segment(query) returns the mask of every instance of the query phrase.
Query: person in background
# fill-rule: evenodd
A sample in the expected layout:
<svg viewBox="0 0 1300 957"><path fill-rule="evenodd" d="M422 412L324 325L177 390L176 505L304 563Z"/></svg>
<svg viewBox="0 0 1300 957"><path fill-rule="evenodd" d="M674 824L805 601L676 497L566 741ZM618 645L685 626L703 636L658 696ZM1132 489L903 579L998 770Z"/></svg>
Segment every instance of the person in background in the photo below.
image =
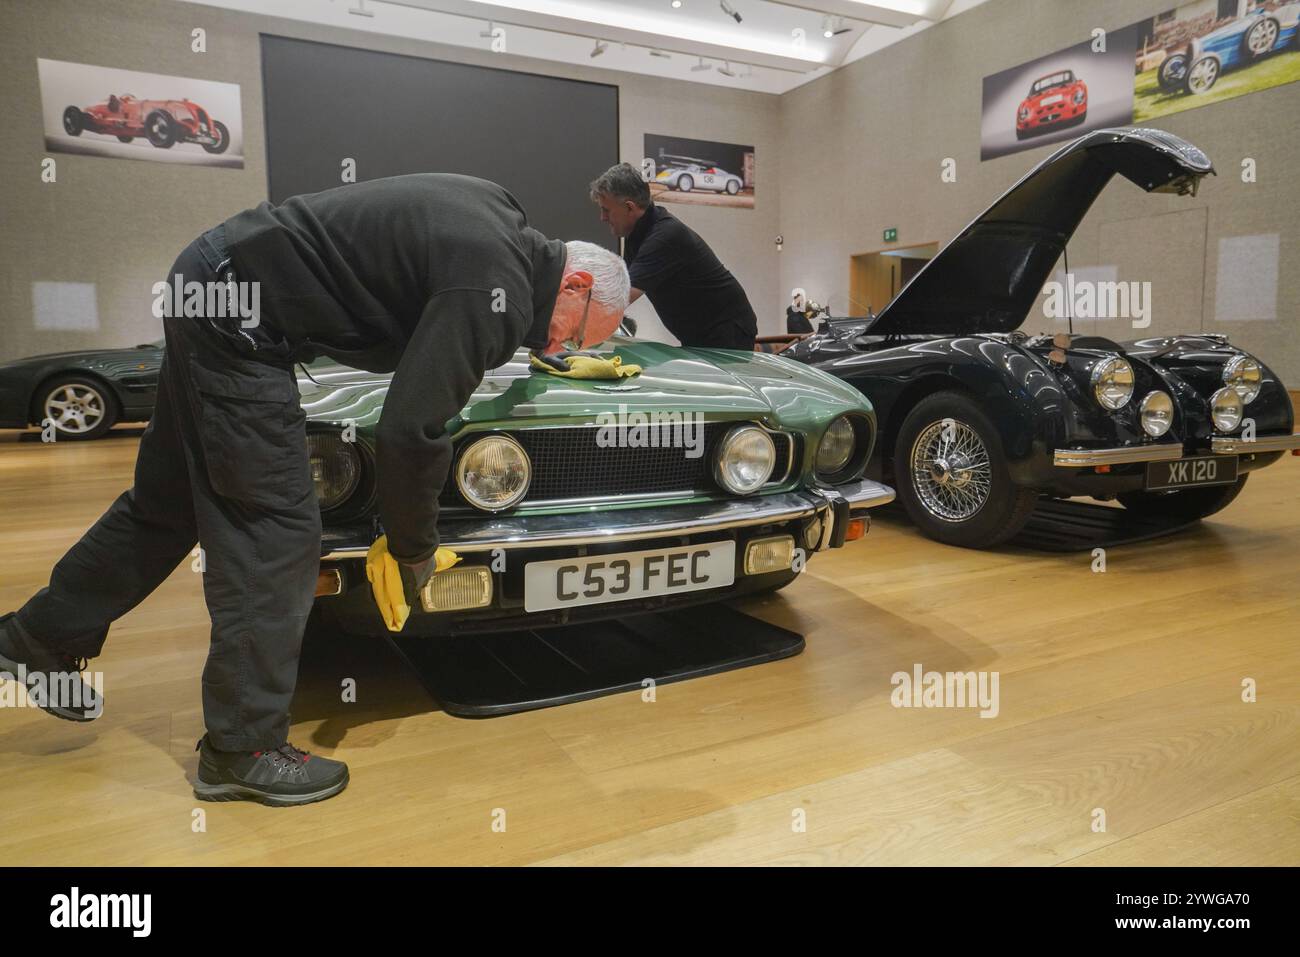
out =
<svg viewBox="0 0 1300 957"><path fill-rule="evenodd" d="M791 305L786 308L786 330L788 334L809 334L814 331L810 320L807 314L807 305L805 289L795 287L792 291Z"/></svg>
<svg viewBox="0 0 1300 957"><path fill-rule="evenodd" d="M591 198L600 208L601 221L608 225L613 235L624 240L623 256L631 281L631 302L646 294L665 325L683 346L701 346L753 351L757 332L757 319L742 287L698 234L652 200L647 182L636 168L625 163L610 168L590 185Z"/></svg>

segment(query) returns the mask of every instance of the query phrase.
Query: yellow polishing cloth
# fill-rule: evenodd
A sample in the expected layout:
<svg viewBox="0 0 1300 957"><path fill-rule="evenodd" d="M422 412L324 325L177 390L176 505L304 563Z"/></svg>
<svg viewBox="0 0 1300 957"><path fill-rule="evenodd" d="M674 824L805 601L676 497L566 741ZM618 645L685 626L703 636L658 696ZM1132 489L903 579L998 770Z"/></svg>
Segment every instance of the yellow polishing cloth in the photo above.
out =
<svg viewBox="0 0 1300 957"><path fill-rule="evenodd" d="M642 370L640 366L633 364L623 365L621 357L616 355L610 358L580 355L562 357L569 368L563 373L534 356L530 356L530 365L535 369L559 376L580 379L618 379L639 374Z"/></svg>
<svg viewBox="0 0 1300 957"><path fill-rule="evenodd" d="M388 552L386 535L378 538L369 548L366 561L366 575L372 586L372 591L386 626L390 631L401 632L411 611L407 603L398 561ZM451 549L439 547L435 554L435 573L444 571L461 561L461 557Z"/></svg>

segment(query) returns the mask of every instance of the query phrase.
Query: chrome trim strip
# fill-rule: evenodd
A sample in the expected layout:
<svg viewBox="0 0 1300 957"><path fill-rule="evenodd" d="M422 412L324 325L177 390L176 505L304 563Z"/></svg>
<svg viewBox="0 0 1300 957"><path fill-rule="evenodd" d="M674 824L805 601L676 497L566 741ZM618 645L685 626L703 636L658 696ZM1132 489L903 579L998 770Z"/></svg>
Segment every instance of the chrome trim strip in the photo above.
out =
<svg viewBox="0 0 1300 957"><path fill-rule="evenodd" d="M1211 440L1211 451L1216 454L1246 454L1262 452L1283 451L1300 448L1300 434L1256 436L1254 440L1248 441L1238 436L1214 436Z"/></svg>
<svg viewBox="0 0 1300 957"><path fill-rule="evenodd" d="M478 515L468 519L448 520L443 524L441 545L462 553L490 551L497 548L537 548L648 540L790 521L807 517L830 507L825 498L814 490L789 492L661 508L593 511L541 516L513 515ZM894 490L873 481L863 480L835 487L856 508L873 507L892 501ZM369 545L341 547L324 555L322 561L365 558Z"/></svg>
<svg viewBox="0 0 1300 957"><path fill-rule="evenodd" d="M1053 454L1053 464L1058 467L1083 467L1132 463L1175 460L1183 457L1183 447L1181 443L1162 443L1153 445L1090 449L1056 449Z"/></svg>

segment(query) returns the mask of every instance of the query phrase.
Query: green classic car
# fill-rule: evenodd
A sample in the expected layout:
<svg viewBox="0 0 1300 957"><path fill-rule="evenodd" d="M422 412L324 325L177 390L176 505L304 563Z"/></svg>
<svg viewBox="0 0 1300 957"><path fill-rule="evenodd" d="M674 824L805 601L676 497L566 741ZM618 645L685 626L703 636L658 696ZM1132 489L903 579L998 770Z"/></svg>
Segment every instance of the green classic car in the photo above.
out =
<svg viewBox="0 0 1300 957"><path fill-rule="evenodd" d="M449 426L457 452L440 503L439 534L464 560L426 585L403 633L433 635L539 627L665 609L779 589L795 579L811 554L865 534L868 509L893 500L893 489L862 478L875 438L875 413L861 393L824 373L776 356L715 349L688 349L616 336L601 348L643 367L641 375L617 381L579 381L531 371L525 351L487 376L465 409ZM390 377L317 362L299 382L308 422L311 467L323 516L324 537L317 606L344 632L373 633L383 628L364 570L367 548L382 531L377 519L374 438Z"/></svg>

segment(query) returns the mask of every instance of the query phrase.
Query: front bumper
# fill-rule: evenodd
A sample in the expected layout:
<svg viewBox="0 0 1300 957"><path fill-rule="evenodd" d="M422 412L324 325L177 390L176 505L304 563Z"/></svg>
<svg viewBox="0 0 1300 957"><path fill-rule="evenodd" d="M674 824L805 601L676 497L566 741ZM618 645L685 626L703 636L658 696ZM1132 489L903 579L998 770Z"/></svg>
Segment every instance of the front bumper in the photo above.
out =
<svg viewBox="0 0 1300 957"><path fill-rule="evenodd" d="M1257 436L1253 439L1247 440L1237 436L1212 437L1211 442L1211 451L1217 454L1245 454L1294 450L1300 448L1300 434Z"/></svg>
<svg viewBox="0 0 1300 957"><path fill-rule="evenodd" d="M788 535L807 553L844 545L850 520L867 518L867 510L894 500L893 490L874 481L864 480L822 489L812 489L716 502L538 516L459 516L439 522L443 545L462 554L461 569L470 569L491 582L489 605L452 610L426 610L428 595L414 605L403 634L429 636L537 628L679 608L737 598L783 586L799 574L798 568L750 572L745 567L746 548L759 539ZM525 573L529 563L598 556L667 547L690 546L730 540L736 542L736 565L733 585L603 603L578 604L559 610L528 612L525 607ZM344 632L380 635L384 630L366 577L364 560L371 536L355 531L356 541L338 541L338 532L330 532L334 540L321 562L322 579L333 583L327 598L322 592L321 610Z"/></svg>
<svg viewBox="0 0 1300 957"><path fill-rule="evenodd" d="M894 501L894 489L866 479L822 490L804 490L680 506L650 507L621 510L598 510L564 514L495 516L483 514L446 520L440 526L441 545L463 554L487 551L563 547L632 542L699 534L794 521L820 513L843 517L845 506L851 515ZM370 541L334 541L322 561L366 557Z"/></svg>
<svg viewBox="0 0 1300 957"><path fill-rule="evenodd" d="M1147 445L1084 449L1056 449L1053 453L1053 464L1058 467L1079 468L1175 460L1198 453L1186 452L1182 443L1154 443ZM1300 434L1259 435L1249 440L1236 436L1215 436L1210 439L1210 453L1232 455L1277 452L1300 449Z"/></svg>

